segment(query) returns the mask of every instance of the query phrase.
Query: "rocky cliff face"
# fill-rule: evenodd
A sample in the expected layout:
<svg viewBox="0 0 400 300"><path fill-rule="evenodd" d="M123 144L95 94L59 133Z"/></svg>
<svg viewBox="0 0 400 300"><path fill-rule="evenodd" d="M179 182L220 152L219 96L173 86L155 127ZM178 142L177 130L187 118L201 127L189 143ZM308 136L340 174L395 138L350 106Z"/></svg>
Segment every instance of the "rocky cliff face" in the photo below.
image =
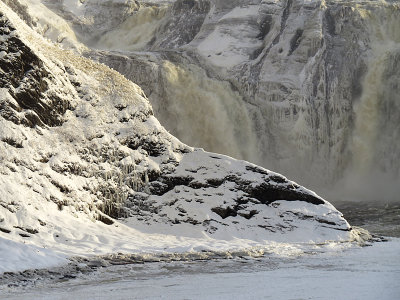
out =
<svg viewBox="0 0 400 300"><path fill-rule="evenodd" d="M351 182L355 177L362 186L376 184L379 180L369 178L371 173L377 172L391 183L377 191L395 195L399 180L398 163L399 143L391 142L400 134L395 121L399 115L397 86L399 45L399 7L397 1L307 1L299 0L277 1L231 1L215 0L119 2L125 9L118 9L120 22L105 23L100 40L88 28L98 28L88 21L94 16L94 1L87 0L79 9L62 5L62 1L48 6L69 22L81 41L93 49L84 51L86 55L105 63L141 85L154 106L155 114L170 131L187 143L253 161L291 175L300 180L320 186L329 186L344 177ZM212 113L194 115L190 113L200 107ZM213 112L216 108L221 116L217 122ZM381 72L372 74L378 63ZM139 31L143 36L138 40Z"/></svg>
<svg viewBox="0 0 400 300"><path fill-rule="evenodd" d="M226 240L238 237L256 241L272 240L299 241L351 240L357 235L334 207L312 192L276 173L246 162L186 146L166 131L153 115L152 107L141 89L136 85L108 67L59 48L30 29L8 6L0 2L0 31L1 35L0 62L0 162L0 233L3 238L53 248L66 253L75 254L105 246L108 252L124 250L156 251L166 249L182 242L163 237L146 235L136 230L179 235L183 227L190 229L182 236L207 236L204 245L210 242L209 237ZM119 245L110 249L114 242Z"/></svg>

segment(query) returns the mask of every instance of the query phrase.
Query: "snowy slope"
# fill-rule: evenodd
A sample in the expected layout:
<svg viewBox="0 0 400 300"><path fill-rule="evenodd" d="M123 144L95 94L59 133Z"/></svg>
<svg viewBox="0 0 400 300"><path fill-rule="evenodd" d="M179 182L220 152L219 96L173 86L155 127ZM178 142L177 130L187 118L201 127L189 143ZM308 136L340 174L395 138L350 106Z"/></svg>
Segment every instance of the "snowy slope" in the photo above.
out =
<svg viewBox="0 0 400 300"><path fill-rule="evenodd" d="M333 206L315 194L280 175L249 163L187 146L168 133L153 115L152 107L141 89L118 73L103 65L61 49L35 32L1 1L0 6L0 141L0 272L63 263L65 257L80 255L97 255L111 253L150 253L196 251L207 249L222 251L276 245L271 241L323 243L327 241L353 241L359 237Z"/></svg>

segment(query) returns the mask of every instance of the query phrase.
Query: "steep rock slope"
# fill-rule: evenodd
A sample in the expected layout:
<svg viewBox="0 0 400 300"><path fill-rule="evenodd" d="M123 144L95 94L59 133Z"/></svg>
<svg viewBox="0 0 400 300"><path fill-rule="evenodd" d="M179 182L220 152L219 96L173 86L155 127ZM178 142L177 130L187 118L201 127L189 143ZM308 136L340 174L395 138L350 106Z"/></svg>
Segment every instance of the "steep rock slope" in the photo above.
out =
<svg viewBox="0 0 400 300"><path fill-rule="evenodd" d="M246 162L188 147L167 132L153 115L151 106L140 88L116 72L104 66L57 47L34 32L8 7L0 2L1 47L0 56L1 90L0 117L0 232L1 238L52 249L71 255L96 254L120 251L140 252L198 250L206 248L222 249L239 248L262 245L271 240L300 242L334 240L349 241L358 236L334 207L315 194L280 175Z"/></svg>
<svg viewBox="0 0 400 300"><path fill-rule="evenodd" d="M111 26L110 21L94 34L90 31L98 27L96 21L90 22L95 14L96 1L86 0L78 7L62 1L55 3L44 2L69 24L79 38L74 40L74 46L83 50L81 42L97 51L86 51L86 54L112 67L142 86L154 106L155 114L170 131L187 143L249 160L272 168L314 185L330 186L344 176L350 187L361 186L365 196L383 193L389 198L395 198L398 193L400 143L389 141L398 140L399 130L396 121L400 115L398 86L394 83L399 80L398 65L400 33L398 1L306 1L302 0L270 1L253 0L239 1L216 0L166 1L108 1L107 8L120 14ZM211 112L217 107L222 118L191 115L191 111L201 105ZM379 173L380 180L371 173ZM121 4L125 9L114 9ZM341 182L340 190L346 187ZM368 126L366 120L372 120Z"/></svg>

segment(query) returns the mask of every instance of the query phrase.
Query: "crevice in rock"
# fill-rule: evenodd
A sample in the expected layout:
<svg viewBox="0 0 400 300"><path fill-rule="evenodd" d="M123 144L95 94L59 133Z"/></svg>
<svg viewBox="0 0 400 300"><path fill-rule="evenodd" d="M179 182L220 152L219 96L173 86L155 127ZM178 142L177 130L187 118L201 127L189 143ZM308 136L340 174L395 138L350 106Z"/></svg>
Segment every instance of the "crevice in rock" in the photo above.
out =
<svg viewBox="0 0 400 300"><path fill-rule="evenodd" d="M300 44L304 30L299 28L300 29L297 29L294 35L290 41L290 48L288 54L288 56L292 55L293 52L297 49Z"/></svg>

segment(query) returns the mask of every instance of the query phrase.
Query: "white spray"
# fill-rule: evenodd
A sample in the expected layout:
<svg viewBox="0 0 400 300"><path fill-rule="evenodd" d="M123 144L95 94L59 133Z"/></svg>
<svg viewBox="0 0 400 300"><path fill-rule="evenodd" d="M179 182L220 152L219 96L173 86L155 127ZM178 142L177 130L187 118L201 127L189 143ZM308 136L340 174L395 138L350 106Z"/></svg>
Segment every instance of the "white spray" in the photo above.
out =
<svg viewBox="0 0 400 300"><path fill-rule="evenodd" d="M400 12L386 10L385 17L371 13L366 15L372 27L371 42L371 56L369 60L368 69L363 84L363 91L361 97L354 106L355 120L353 135L351 146L352 160L344 178L346 194L352 195L359 200L391 201L390 200L398 201L400 196L400 172L399 168L400 150L400 128L399 124L400 118L400 71L395 67L400 59Z"/></svg>
<svg viewBox="0 0 400 300"><path fill-rule="evenodd" d="M258 156L254 131L247 109L240 95L232 90L229 83L212 79L207 76L204 70L194 65L180 66L175 65L166 60L163 65L163 78L164 90L166 94L163 98L164 103L160 103L160 109L164 110L159 117L164 125L187 144L195 146L203 147L210 151L227 154L235 157L255 161Z"/></svg>

